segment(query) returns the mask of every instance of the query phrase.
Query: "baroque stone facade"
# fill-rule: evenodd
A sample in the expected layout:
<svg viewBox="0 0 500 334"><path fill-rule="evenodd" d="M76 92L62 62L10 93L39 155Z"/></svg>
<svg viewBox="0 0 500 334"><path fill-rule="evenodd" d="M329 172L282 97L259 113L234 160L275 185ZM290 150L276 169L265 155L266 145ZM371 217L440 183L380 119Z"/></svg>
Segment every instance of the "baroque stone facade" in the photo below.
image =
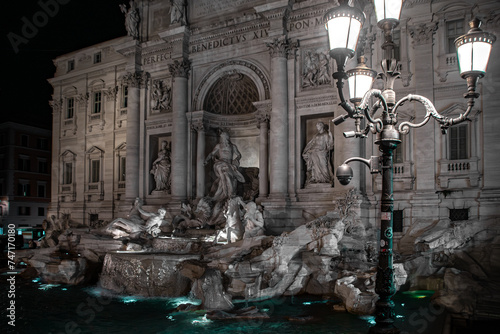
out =
<svg viewBox="0 0 500 334"><path fill-rule="evenodd" d="M337 2L325 0L282 1L262 0L190 0L182 10L173 11L169 2L154 0L134 0L134 7L140 17L136 33L67 54L55 58L56 72L50 82L54 88L52 195L49 213L59 217L70 212L71 218L85 224L96 219L110 221L125 214L136 197L144 199L145 207L166 206L172 215L179 212L181 202L207 196L214 180L211 165L203 166L203 159L216 145L220 131L227 131L241 152L241 167L259 170L257 202L263 206L266 230L273 234L289 230L326 213L347 190L335 180L333 184L307 184L303 150L316 133L316 122L324 122L333 134L334 148L330 157L333 169L351 156L369 157L378 154L373 137L364 140L346 139L342 135L354 125L348 121L335 128L331 119L343 113L331 75L337 66L327 55L327 37L322 16ZM470 220L497 217L500 200L500 144L493 124L500 124L496 92L500 85L493 75L500 72L498 57L500 43L495 43L487 76L480 81L481 95L469 122L441 136L439 126L431 123L404 136L396 156L394 184L395 207L402 222L394 237L399 238L412 229L439 220L448 221L461 214ZM429 1L407 1L395 35L402 79L394 87L399 98L411 93L429 97L442 115L452 116L465 110L465 81L459 77L455 54L448 46L450 26L465 33L471 9L484 21L484 29L499 36L499 9L495 1L478 2ZM353 165L354 178L351 184L363 198L357 217L367 224L377 225L380 203L381 176L372 176L363 166ZM358 48L366 57L368 65L377 70L382 54L380 46L384 39L376 25L371 2L355 1L369 12ZM171 183L168 190L158 191L150 168L165 140L171 149ZM418 106L409 103L401 112L401 121L421 119L424 113ZM93 54L100 54L93 63L86 58ZM357 66L355 58L347 67Z"/></svg>

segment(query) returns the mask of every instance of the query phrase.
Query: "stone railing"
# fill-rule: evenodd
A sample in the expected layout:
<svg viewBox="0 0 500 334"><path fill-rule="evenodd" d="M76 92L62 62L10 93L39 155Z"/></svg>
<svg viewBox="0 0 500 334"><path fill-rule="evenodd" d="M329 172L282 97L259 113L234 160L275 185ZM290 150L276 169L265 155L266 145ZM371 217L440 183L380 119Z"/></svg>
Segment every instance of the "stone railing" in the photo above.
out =
<svg viewBox="0 0 500 334"><path fill-rule="evenodd" d="M451 160L443 159L438 162L438 178L441 188L465 188L478 186L480 177L478 160L477 156L469 159Z"/></svg>

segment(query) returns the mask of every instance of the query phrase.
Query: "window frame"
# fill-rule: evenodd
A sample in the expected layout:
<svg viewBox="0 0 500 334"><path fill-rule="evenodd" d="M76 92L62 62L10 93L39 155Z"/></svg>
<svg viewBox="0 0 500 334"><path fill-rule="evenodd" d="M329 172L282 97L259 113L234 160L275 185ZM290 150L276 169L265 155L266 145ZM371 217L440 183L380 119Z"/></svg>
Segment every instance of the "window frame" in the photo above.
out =
<svg viewBox="0 0 500 334"><path fill-rule="evenodd" d="M93 99L92 110L92 114L101 114L102 110L102 91L97 91L93 93Z"/></svg>
<svg viewBox="0 0 500 334"><path fill-rule="evenodd" d="M75 98L73 97L68 97L66 100L66 108L65 119L73 119L75 114Z"/></svg>
<svg viewBox="0 0 500 334"><path fill-rule="evenodd" d="M454 42L456 38L464 34L465 34L465 23L463 19L452 19L454 20L450 20L446 21L445 40L446 38L445 49L446 53L449 54L456 53L456 50ZM461 31L457 33L457 23L461 22ZM454 25L453 30L454 30L452 34L450 34L450 27L452 24Z"/></svg>
<svg viewBox="0 0 500 334"><path fill-rule="evenodd" d="M470 158L470 153L469 142L470 140L469 125L465 123L461 123L453 126L449 128L449 148L448 160L452 161L459 160L465 160ZM463 133L456 133L459 131L463 131Z"/></svg>

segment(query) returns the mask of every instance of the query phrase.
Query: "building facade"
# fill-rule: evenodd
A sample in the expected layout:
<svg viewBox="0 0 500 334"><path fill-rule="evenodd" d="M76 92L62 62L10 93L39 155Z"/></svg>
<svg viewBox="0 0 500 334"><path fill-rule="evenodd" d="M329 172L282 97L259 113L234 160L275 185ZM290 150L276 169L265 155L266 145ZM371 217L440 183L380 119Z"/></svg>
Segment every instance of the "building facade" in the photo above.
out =
<svg viewBox="0 0 500 334"><path fill-rule="evenodd" d="M52 191L50 213L56 215L71 214L72 219L88 224L93 220L111 220L125 215L136 196L141 197L150 208L165 206L172 215L178 212L182 201L199 199L210 194L214 178L211 165L203 162L217 143L220 131L227 131L242 155L240 167L250 175L246 190L254 192L256 201L262 205L268 233L280 233L331 211L335 201L344 198L347 190L333 177L330 182L311 183L303 154L306 146L316 135L316 124L322 121L332 133L334 144L329 156L332 171L348 158L355 156L368 157L379 154L374 138L346 139L342 133L353 129L352 121L334 127L331 119L343 113L332 76L336 67L328 52L328 40L322 17L337 1L319 0L290 1L282 0L210 0L182 1L136 0L122 6L128 35L55 58L56 72L50 82L54 88L53 103ZM397 238L419 226L442 220L485 219L499 216L500 190L500 143L495 137L500 118L497 111L500 65L495 59L500 54L498 42L493 48L487 75L479 83L480 96L468 122L451 128L446 135L442 135L438 124L430 123L404 136L395 156L395 231ZM453 39L467 32L471 13L482 19L484 29L500 37L500 9L497 1L428 1L407 0L404 4L401 21L394 34L397 46L394 57L400 61L401 78L394 86L399 99L408 94L421 94L433 102L438 112L449 118L466 110L466 83L459 75ZM359 219L375 226L380 216L381 177L353 164L354 177L349 187L355 187L360 200ZM367 14L358 45L358 55L364 55L370 67L379 70L384 38L376 25L372 2L355 1ZM170 153L169 186L158 191L153 165L164 142ZM407 103L400 113L401 121L422 119L426 112L420 105ZM347 67L357 66L355 56Z"/></svg>
<svg viewBox="0 0 500 334"><path fill-rule="evenodd" d="M0 125L0 209L1 227L5 228L12 223L17 227L41 225L46 216L51 196L50 170L51 166L51 130L10 122L5 122Z"/></svg>

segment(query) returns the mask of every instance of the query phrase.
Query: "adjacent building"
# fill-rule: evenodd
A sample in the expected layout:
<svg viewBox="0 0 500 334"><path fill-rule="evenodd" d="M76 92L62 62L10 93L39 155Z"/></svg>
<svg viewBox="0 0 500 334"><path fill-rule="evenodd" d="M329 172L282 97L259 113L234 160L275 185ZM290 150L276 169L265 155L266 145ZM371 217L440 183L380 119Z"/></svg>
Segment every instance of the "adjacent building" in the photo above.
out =
<svg viewBox="0 0 500 334"><path fill-rule="evenodd" d="M0 211L1 227L5 229L12 222L16 227L41 225L46 216L51 196L50 172L51 168L51 130L12 122L5 122L0 124Z"/></svg>
<svg viewBox="0 0 500 334"><path fill-rule="evenodd" d="M53 87L53 134L50 215L71 214L72 219L88 224L97 219L108 220L125 215L136 196L141 197L150 208L166 206L172 214L178 212L182 201L199 199L209 194L214 180L211 165L204 166L204 159L217 143L220 131L227 131L241 153L241 168L255 176L246 186L257 193L256 201L262 205L267 228L270 233L281 233L331 210L334 202L345 197L346 188L333 179L331 183L309 183L306 164L302 154L307 144L316 134L316 124L321 121L329 126L334 142L330 163L334 168L351 156L368 157L379 154L374 138L345 139L342 133L353 129L352 120L335 127L331 119L343 113L332 76L336 68L328 53L328 40L322 17L337 1L319 0L288 1L278 0L207 0L185 1L135 0L123 8L128 35L61 56L54 60L57 70L50 82ZM487 76L479 81L480 96L467 123L454 126L444 135L433 121L403 137L395 158L395 234L398 238L413 228L441 220L487 219L500 216L500 142L497 137L497 127L500 122L499 101L500 45L497 41L493 48ZM483 29L500 36L500 9L497 1L427 1L406 0L400 24L394 31L396 50L394 56L400 63L401 78L394 86L399 99L408 94L421 94L433 102L438 112L449 118L466 110L466 83L459 75L453 39L467 32L472 13L483 20ZM379 218L381 178L360 165L353 165L355 175L349 187L355 187L361 201L358 218L368 224L375 224ZM358 55L364 55L370 67L379 70L384 37L376 25L372 2L354 1L367 15L358 46ZM168 190L157 191L152 166L165 140L171 152L170 186ZM400 121L423 119L426 110L419 104L407 103L400 114ZM39 189L38 183L32 183L32 193ZM356 56L347 66L356 67Z"/></svg>

